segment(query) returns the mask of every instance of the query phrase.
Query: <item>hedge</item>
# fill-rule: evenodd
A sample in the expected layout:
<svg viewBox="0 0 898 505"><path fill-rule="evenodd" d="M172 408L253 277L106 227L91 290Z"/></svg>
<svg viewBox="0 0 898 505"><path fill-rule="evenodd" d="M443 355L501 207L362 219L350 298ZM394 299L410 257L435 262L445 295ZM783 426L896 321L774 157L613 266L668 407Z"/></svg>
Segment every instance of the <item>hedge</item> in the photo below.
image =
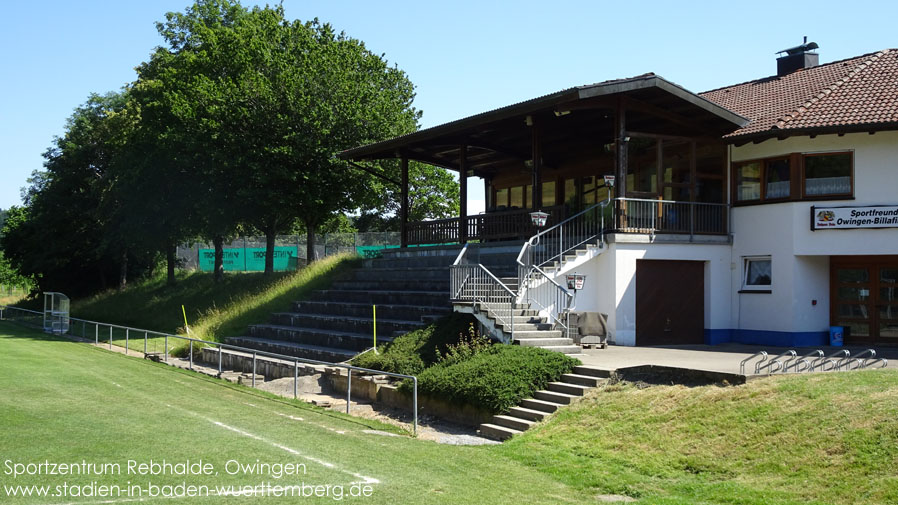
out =
<svg viewBox="0 0 898 505"><path fill-rule="evenodd" d="M525 398L532 396L535 391L546 388L548 383L559 380L562 374L571 372L580 361L563 354L538 348L513 345L497 344L465 361L447 365L437 364L418 374L419 393L441 398L457 404L467 404L487 409L495 413L505 412ZM402 386L406 389L410 387L407 380Z"/></svg>

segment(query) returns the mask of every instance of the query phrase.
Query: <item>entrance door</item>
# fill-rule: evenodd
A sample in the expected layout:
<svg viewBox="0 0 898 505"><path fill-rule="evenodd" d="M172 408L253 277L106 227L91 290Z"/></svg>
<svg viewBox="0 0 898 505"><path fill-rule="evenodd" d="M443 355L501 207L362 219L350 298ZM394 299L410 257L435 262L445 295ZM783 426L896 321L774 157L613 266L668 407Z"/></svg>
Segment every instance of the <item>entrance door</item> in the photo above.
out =
<svg viewBox="0 0 898 505"><path fill-rule="evenodd" d="M702 261L637 260L636 273L636 345L704 344L704 266Z"/></svg>
<svg viewBox="0 0 898 505"><path fill-rule="evenodd" d="M831 324L846 327L846 340L852 343L898 344L898 256L879 256L855 257L831 257Z"/></svg>

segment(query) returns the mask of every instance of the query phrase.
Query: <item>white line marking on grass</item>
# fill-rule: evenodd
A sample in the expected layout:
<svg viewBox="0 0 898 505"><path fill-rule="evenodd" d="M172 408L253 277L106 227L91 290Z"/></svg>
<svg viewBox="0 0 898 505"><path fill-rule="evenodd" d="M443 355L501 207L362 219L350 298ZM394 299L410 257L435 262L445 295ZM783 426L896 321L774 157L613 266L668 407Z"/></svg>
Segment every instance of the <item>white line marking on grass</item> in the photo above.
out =
<svg viewBox="0 0 898 505"><path fill-rule="evenodd" d="M299 417L295 417L291 415L275 412L276 415L288 418L292 420L304 422L304 419Z"/></svg>
<svg viewBox="0 0 898 505"><path fill-rule="evenodd" d="M368 477L339 467L332 463L310 456L303 454L296 450L278 443L266 439L262 437L211 419L205 418L209 421L218 426L252 439L267 443L284 451L307 460L352 476L361 479L361 483L368 484L379 484L381 481L372 477Z"/></svg>
<svg viewBox="0 0 898 505"><path fill-rule="evenodd" d="M215 425L246 437L265 443L289 453L312 462L354 477L360 479L359 483L368 484L379 484L382 482L375 478L366 476L341 468L334 464L309 455L304 454L296 450L254 434L223 423L186 409L179 407L174 407L169 404L165 404L169 407L184 411L194 416L205 420Z"/></svg>
<svg viewBox="0 0 898 505"><path fill-rule="evenodd" d="M115 382L110 382L117 387L121 388L124 387L119 384Z"/></svg>

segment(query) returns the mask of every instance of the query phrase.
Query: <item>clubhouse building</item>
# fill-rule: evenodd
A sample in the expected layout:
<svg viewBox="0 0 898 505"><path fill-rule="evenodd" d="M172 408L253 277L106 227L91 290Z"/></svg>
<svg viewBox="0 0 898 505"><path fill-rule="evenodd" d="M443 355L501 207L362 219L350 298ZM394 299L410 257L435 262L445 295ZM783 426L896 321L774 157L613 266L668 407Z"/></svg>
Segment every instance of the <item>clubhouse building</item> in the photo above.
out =
<svg viewBox="0 0 898 505"><path fill-rule="evenodd" d="M621 345L653 345L734 342L775 346L827 344L830 326L844 326L846 343L898 344L898 50L890 49L820 65L813 42L789 49L777 61L777 75L696 94L654 74L574 87L389 140L344 151L340 156L359 164L378 159L399 158L403 174L402 245L479 243L518 247L528 242L532 252L590 228L600 231L558 253L551 262L531 262L542 281L525 272L531 289L558 289L571 274L586 275L586 282L569 305L542 303L539 310L557 314L568 309L606 313L611 342ZM439 166L460 173L460 214L457 218L414 223L407 220L408 160ZM482 178L487 198L485 213L466 216L468 178ZM546 225L537 229L530 214L537 210L548 214Z"/></svg>

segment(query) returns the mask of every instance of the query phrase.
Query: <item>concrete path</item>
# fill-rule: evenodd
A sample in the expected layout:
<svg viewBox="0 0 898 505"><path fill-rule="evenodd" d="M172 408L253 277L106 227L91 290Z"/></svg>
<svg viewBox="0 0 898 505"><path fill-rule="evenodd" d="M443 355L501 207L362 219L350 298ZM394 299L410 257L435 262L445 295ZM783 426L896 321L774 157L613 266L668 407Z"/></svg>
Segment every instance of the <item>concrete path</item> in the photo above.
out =
<svg viewBox="0 0 898 505"><path fill-rule="evenodd" d="M739 373L741 361L759 351L766 351L771 358L787 350L786 348L732 344L667 346L663 347L630 347L609 345L607 349L585 349L582 354L572 356L581 360L582 364L609 370L641 365L658 365L728 373ZM808 354L818 348L828 357L842 349L848 349L854 356L871 346L859 346L837 347L822 346L813 348L794 348L799 356ZM873 346L877 353L877 357L884 357L890 360L890 366L898 366L898 348L890 347L877 348ZM752 365L746 370L749 374L754 370Z"/></svg>

